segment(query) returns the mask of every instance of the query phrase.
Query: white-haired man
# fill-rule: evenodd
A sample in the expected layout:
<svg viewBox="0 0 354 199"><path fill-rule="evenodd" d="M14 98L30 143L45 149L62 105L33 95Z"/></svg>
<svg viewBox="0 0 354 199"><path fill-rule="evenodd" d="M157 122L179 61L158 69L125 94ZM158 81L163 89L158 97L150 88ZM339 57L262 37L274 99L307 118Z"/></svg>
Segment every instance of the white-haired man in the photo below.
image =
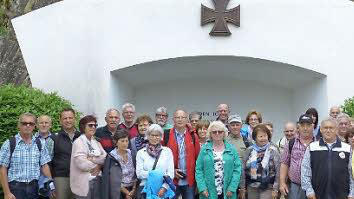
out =
<svg viewBox="0 0 354 199"><path fill-rule="evenodd" d="M33 135L33 130L35 129L36 121L36 117L30 113L24 113L19 117L18 126L19 131L16 135L5 141L0 150L0 179L2 187L4 191L4 197L7 199L38 199L38 182L41 172L51 180L52 178L49 166L50 158L44 140L37 138Z"/></svg>
<svg viewBox="0 0 354 199"><path fill-rule="evenodd" d="M335 120L341 112L340 107L336 106L332 106L330 109L329 113L330 117L334 118Z"/></svg>
<svg viewBox="0 0 354 199"><path fill-rule="evenodd" d="M129 103L125 103L122 107L122 115L124 120L119 126L119 128L126 129L128 130L130 139L136 137L138 134L138 128L136 123L135 122L135 118L136 114L135 107L133 104Z"/></svg>
<svg viewBox="0 0 354 199"><path fill-rule="evenodd" d="M337 136L338 126L337 122L332 118L330 118L322 121L320 126L322 134L322 138L318 141L311 143L307 148L301 166L301 187L306 193L307 199L352 199L354 196L354 192L353 188L354 184L351 169L352 165L351 152L351 146L346 143L341 141Z"/></svg>
<svg viewBox="0 0 354 199"><path fill-rule="evenodd" d="M173 127L172 125L168 123L168 116L167 109L164 107L160 107L156 109L155 114L155 119L156 123L160 125L164 131L167 130L171 129Z"/></svg>
<svg viewBox="0 0 354 199"><path fill-rule="evenodd" d="M107 110L105 118L106 124L106 126L101 127L97 129L95 135L98 139L104 149L107 153L111 152L115 147L113 143L113 139L112 138L113 134L117 131L119 123L120 123L120 114L118 110L113 108L112 108L108 110Z"/></svg>
<svg viewBox="0 0 354 199"><path fill-rule="evenodd" d="M295 138L297 131L296 124L292 122L286 122L284 126L284 135L276 144L279 149L280 154L282 154L285 147L291 139Z"/></svg>
<svg viewBox="0 0 354 199"><path fill-rule="evenodd" d="M220 121L223 122L226 126L228 128L229 128L228 123L228 119L230 111L229 106L226 104L218 104L216 112L217 110L218 117L215 119Z"/></svg>
<svg viewBox="0 0 354 199"><path fill-rule="evenodd" d="M341 141L345 142L345 137L351 125L350 122L350 118L347 114L343 113L339 114L341 115L338 115L337 119L338 125L338 134L337 134Z"/></svg>

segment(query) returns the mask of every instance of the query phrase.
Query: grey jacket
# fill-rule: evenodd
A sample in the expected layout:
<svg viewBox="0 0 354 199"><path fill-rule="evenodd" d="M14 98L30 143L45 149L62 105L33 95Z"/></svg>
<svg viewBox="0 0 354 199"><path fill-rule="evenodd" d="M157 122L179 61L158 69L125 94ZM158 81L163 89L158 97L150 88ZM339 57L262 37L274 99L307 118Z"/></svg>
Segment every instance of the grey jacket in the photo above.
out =
<svg viewBox="0 0 354 199"><path fill-rule="evenodd" d="M101 195L101 199L120 199L121 194L120 190L122 177L122 169L120 164L118 160L114 158L111 154L107 153L107 157L106 157L103 169L102 176L102 181L101 188L102 192ZM136 168L136 155L135 153L134 155L132 151L132 157L134 167Z"/></svg>
<svg viewBox="0 0 354 199"><path fill-rule="evenodd" d="M120 199L121 194L120 190L122 175L122 169L120 164L112 155L108 154L105 160L102 176L101 198L104 199Z"/></svg>
<svg viewBox="0 0 354 199"><path fill-rule="evenodd" d="M137 150L136 145L135 141L136 143L136 137L135 137L131 139L130 142L130 147L128 148L130 148L133 159L134 159L134 161L137 154Z"/></svg>

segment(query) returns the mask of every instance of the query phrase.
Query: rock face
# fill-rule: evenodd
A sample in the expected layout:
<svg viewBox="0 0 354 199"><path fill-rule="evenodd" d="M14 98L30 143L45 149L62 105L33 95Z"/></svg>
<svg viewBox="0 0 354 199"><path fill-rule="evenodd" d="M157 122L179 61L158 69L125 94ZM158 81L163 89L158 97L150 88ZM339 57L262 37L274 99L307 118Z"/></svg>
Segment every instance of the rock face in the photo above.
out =
<svg viewBox="0 0 354 199"><path fill-rule="evenodd" d="M10 24L8 35L0 37L0 85L10 83L17 84L27 84L31 85L31 80L30 80L22 54L12 26ZM38 9L56 2L60 1L62 0L12 0L10 4L10 8L6 12L7 16L11 19L15 17L20 16L33 10Z"/></svg>

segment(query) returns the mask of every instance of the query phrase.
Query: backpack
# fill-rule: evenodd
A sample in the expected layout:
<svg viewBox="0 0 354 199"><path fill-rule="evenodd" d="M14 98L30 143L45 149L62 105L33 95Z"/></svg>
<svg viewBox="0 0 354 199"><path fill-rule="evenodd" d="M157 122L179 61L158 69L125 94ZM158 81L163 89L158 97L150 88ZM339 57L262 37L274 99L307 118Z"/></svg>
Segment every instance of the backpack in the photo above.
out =
<svg viewBox="0 0 354 199"><path fill-rule="evenodd" d="M292 138L291 141L290 139L288 144L289 144L288 148L289 146L289 151L290 159L291 161L291 155L293 147L295 142L295 138ZM313 141L315 141L315 138L313 138Z"/></svg>
<svg viewBox="0 0 354 199"><path fill-rule="evenodd" d="M15 149L16 145L16 137L14 136L9 139L10 147L10 151L9 164L7 169L11 168L10 167L12 155ZM42 144L39 137L38 136L35 140L37 147L40 153L41 153L42 148Z"/></svg>
<svg viewBox="0 0 354 199"><path fill-rule="evenodd" d="M289 146L289 154L291 159L291 157L292 149L294 145L295 141L295 138L292 138L291 141L290 139L288 144L289 144L288 148Z"/></svg>
<svg viewBox="0 0 354 199"><path fill-rule="evenodd" d="M166 146L167 146L169 139L170 133L170 129L164 131L163 140L163 145ZM195 133L191 133L191 134L193 145L195 145Z"/></svg>

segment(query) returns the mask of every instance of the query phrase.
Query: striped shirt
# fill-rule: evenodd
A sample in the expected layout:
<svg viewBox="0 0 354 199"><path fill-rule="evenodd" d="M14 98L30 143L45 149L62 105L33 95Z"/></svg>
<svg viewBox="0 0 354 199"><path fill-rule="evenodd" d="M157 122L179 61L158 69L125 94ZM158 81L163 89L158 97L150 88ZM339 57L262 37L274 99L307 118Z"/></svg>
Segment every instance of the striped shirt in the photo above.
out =
<svg viewBox="0 0 354 199"><path fill-rule="evenodd" d="M175 128L175 135L178 146L179 154L178 158L179 158L178 162L178 166L181 171L186 174L187 173L186 158L186 149L185 140L185 136L186 130L184 133L178 132ZM179 186L188 185L187 179L186 178L178 180L178 184Z"/></svg>
<svg viewBox="0 0 354 199"><path fill-rule="evenodd" d="M10 162L10 167L8 170L8 182L14 181L23 182L30 182L33 180L38 180L40 175L40 167L51 161L50 160L47 149L45 146L45 142L41 139L42 148L40 152L37 146L35 136L32 136L31 144L26 144L19 134L15 136L16 140L16 146L10 161L10 144L9 139L5 141L0 150L0 165L5 167L9 167Z"/></svg>

